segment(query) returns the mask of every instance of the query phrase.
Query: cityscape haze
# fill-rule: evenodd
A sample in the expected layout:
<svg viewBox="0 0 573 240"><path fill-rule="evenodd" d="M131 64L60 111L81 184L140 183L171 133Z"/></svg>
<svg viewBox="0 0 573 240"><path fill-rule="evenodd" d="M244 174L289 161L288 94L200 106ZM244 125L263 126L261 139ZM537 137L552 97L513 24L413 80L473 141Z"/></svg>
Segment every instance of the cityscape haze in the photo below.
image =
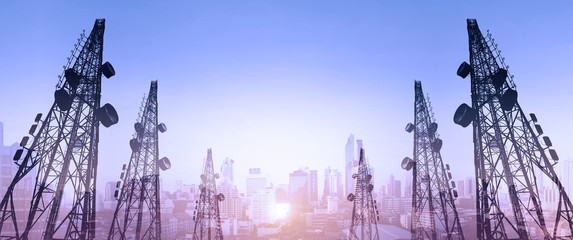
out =
<svg viewBox="0 0 573 240"><path fill-rule="evenodd" d="M36 114L46 112L53 102L56 80L82 28L88 32L95 18L107 18L103 58L114 64L117 76L102 81L102 102L113 102L120 116L119 124L110 128L100 128L98 177L97 186L100 209L115 208L114 186L131 154L129 145L141 100L150 80L158 80L159 121L167 125L168 131L159 137L160 155L170 157L173 168L161 173L161 188L168 221L179 222L187 221L192 229L188 203L198 196L206 149L212 148L215 173L220 174L216 189L227 197L219 206L223 218L224 235L237 235L251 231L253 225L269 224L268 229L296 213L309 219L334 214L344 227L352 204L345 199L356 189L352 176L357 170L360 149L364 148L371 170L376 201L382 206L381 223L407 229L412 189L412 173L399 168L402 158L412 155L412 135L404 131L405 124L413 121L414 79L422 81L430 100L444 145L441 151L444 161L450 164L460 198L456 201L464 217L473 214L475 189L472 130L454 125L452 117L458 104L471 102L469 80L455 76L458 64L469 59L466 18L478 18L483 31L490 29L515 77L521 105L526 112L535 112L561 158L556 167L567 192L573 194L573 180L570 176L573 159L573 129L568 124L572 114L568 106L573 86L569 69L573 62L573 32L567 31L573 23L572 2L558 1L550 4L530 2L503 2L494 4L462 2L359 2L295 1L137 3L105 1L96 5L72 2L0 3L0 18L6 25L0 38L0 50L2 57L0 84L0 189L3 194L11 178L5 173L16 170L11 159ZM543 201L552 202L556 190L540 182ZM166 230L173 238L178 229ZM474 224L466 218L463 226ZM250 224L239 219L251 219Z"/></svg>

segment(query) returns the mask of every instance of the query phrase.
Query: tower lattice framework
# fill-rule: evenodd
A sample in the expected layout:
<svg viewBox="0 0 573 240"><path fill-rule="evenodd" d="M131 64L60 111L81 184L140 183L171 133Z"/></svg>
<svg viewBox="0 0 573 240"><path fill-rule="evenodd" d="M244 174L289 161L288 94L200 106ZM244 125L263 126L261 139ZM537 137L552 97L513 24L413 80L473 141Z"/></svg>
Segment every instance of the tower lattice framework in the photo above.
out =
<svg viewBox="0 0 573 240"><path fill-rule="evenodd" d="M102 64L103 48L103 38L105 26L105 19L97 19L91 33L87 38L82 34L72 53L56 86L55 101L44 119L38 114L28 136L24 137L20 144L22 148L15 153L14 160L19 167L0 204L0 239L95 239L96 182L98 159L99 122L108 127L116 123L119 119L115 109L109 104L100 107L101 89L101 78L102 74L109 78L116 73L109 62ZM18 206L14 201L20 201L19 193L14 191L18 183L29 174L36 174L33 193L27 206Z"/></svg>
<svg viewBox="0 0 573 240"><path fill-rule="evenodd" d="M225 197L222 193L217 194L215 179L219 178L219 174L215 174L214 171L211 149L208 148L207 157L204 163L204 170L201 176L200 193L200 197L196 205L196 209L194 218L195 222L193 236L193 240L223 240L223 237L220 219L219 206L218 201L224 201Z"/></svg>
<svg viewBox="0 0 573 240"><path fill-rule="evenodd" d="M463 62L458 71L458 75L465 78L469 73L471 80L472 107L462 103L454 115L454 122L464 127L473 124L474 159L476 182L476 195L477 233L479 239L550 239L571 238L573 234L572 213L573 206L554 169L558 157L554 150L549 148L553 145L547 136L541 138L543 132L534 114L527 118L517 100L517 91L512 76L508 74L506 66L494 41L489 33L484 38L475 19L467 19L467 26L469 41L470 64ZM538 188L539 177L546 179L558 190L558 200L556 209L543 209ZM510 208L500 200L502 196L509 196ZM531 235L534 228L537 235Z"/></svg>
<svg viewBox="0 0 573 240"><path fill-rule="evenodd" d="M365 159L364 150L360 148L360 158L357 173L353 174L354 182L356 183L355 188L355 193L347 195L347 200L353 202L353 206L352 217L349 235L349 240L357 239L358 240L378 240L380 239L378 231L378 212L376 202L372 197L372 191L374 187L372 183L372 174L370 171L369 165Z"/></svg>
<svg viewBox="0 0 573 240"><path fill-rule="evenodd" d="M123 165L122 180L117 184L122 186L115 193L117 199L117 203L111 227L109 232L108 239L161 239L161 222L160 199L159 169L164 170L170 168L170 162L166 157L159 159L159 132L164 132L167 130L165 124L158 124L158 103L157 99L158 87L157 81L152 81L147 99L142 104L138 118L138 121L134 124L135 132L134 136L130 141L130 145L132 152L130 160L127 166Z"/></svg>
<svg viewBox="0 0 573 240"><path fill-rule="evenodd" d="M406 127L406 131L410 132L414 131L414 142L413 153L414 159L405 158L402 163L402 167L406 170L413 170L412 214L411 225L412 239L430 239L434 240L439 239L465 239L463 234L454 200L458 193L452 187L455 183L450 184L451 176L450 169L448 164L444 165L440 151L443 143L437 132L438 125L435 121L430 103L429 98L425 98L420 80L415 82L414 124L409 123Z"/></svg>

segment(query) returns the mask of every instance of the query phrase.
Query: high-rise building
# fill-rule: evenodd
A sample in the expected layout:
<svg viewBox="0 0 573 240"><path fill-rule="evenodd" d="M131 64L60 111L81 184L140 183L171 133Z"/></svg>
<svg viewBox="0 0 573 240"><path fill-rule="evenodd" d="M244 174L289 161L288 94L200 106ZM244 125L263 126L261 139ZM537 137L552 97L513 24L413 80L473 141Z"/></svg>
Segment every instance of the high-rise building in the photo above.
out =
<svg viewBox="0 0 573 240"><path fill-rule="evenodd" d="M318 201L318 185L317 170L309 170L309 177L310 197L310 201Z"/></svg>
<svg viewBox="0 0 573 240"><path fill-rule="evenodd" d="M327 201L328 197L331 193L330 178L332 170L329 166L328 168L324 170L324 184L323 188L322 201L325 202Z"/></svg>
<svg viewBox="0 0 573 240"><path fill-rule="evenodd" d="M331 184L332 188L330 189L334 189L335 186L336 188L336 195L338 198L339 199L344 199L344 181L342 175L342 174L339 170L335 169L332 173L331 179L332 185Z"/></svg>
<svg viewBox="0 0 573 240"><path fill-rule="evenodd" d="M394 175L391 174L389 178L388 187L388 195L391 196L395 196L395 180Z"/></svg>
<svg viewBox="0 0 573 240"><path fill-rule="evenodd" d="M116 186L116 182L110 181L108 181L105 186L104 201L112 201L116 200L114 196L114 193L117 188Z"/></svg>
<svg viewBox="0 0 573 240"><path fill-rule="evenodd" d="M15 172L18 170L18 165L14 164L13 157L15 153L19 147L18 143L15 143L10 146L4 146L3 133L3 124L4 123L0 122L0 193L3 196L11 182Z"/></svg>
<svg viewBox="0 0 573 240"><path fill-rule="evenodd" d="M561 160L559 163L559 178L561 182L563 185L565 192L569 193L573 193L573 184L571 184L571 174L573 174L573 168L572 170L573 164L573 159L569 158L565 160Z"/></svg>
<svg viewBox="0 0 573 240"><path fill-rule="evenodd" d="M217 187L217 191L225 196L225 200L219 203L219 209L221 217L236 218L240 217L240 201L238 189L235 185L228 181L221 181Z"/></svg>
<svg viewBox="0 0 573 240"><path fill-rule="evenodd" d="M347 142L345 148L345 178L346 194L352 193L354 192L353 185L353 177L352 179L353 172L353 168L355 159L354 146L354 135L351 134L347 140Z"/></svg>
<svg viewBox="0 0 573 240"><path fill-rule="evenodd" d="M267 186L267 178L261 174L261 172L260 168L250 168L249 170L249 174L247 178L247 195L250 196L255 192L260 189L265 189Z"/></svg>
<svg viewBox="0 0 573 240"><path fill-rule="evenodd" d="M475 197L475 185L474 178L468 177L465 179L464 192L465 196L469 197L471 196Z"/></svg>
<svg viewBox="0 0 573 240"><path fill-rule="evenodd" d="M253 193L252 198L252 208L253 224L257 225L265 223L273 224L276 220L276 198L275 191L271 188L263 188L265 189L260 189Z"/></svg>
<svg viewBox="0 0 573 240"><path fill-rule="evenodd" d="M459 179L457 188L458 190L458 196L460 197L464 197L469 196L469 194L465 192L465 182L464 180L460 180Z"/></svg>
<svg viewBox="0 0 573 240"><path fill-rule="evenodd" d="M298 210L302 210L307 209L309 200L310 187L309 174L302 170L297 170L289 174L289 197L293 206L293 209Z"/></svg>
<svg viewBox="0 0 573 240"><path fill-rule="evenodd" d="M238 189L234 183L234 172L233 168L234 160L226 158L223 163L221 167L221 173L222 179L217 188L218 192L223 194L225 196L225 200L221 202L219 206L220 214L222 217L233 218L237 218L241 215L240 210L240 205L241 201L239 195ZM260 175L260 168L258 172ZM266 180L264 184L266 187Z"/></svg>
<svg viewBox="0 0 573 240"><path fill-rule="evenodd" d="M226 158L223 163L221 167L221 173L222 179L220 179L224 182L225 181L232 183L234 183L234 177L233 170L234 160L229 158Z"/></svg>
<svg viewBox="0 0 573 240"><path fill-rule="evenodd" d="M395 180L394 183L394 196L397 198L401 198L402 196L401 185L401 181L397 180Z"/></svg>

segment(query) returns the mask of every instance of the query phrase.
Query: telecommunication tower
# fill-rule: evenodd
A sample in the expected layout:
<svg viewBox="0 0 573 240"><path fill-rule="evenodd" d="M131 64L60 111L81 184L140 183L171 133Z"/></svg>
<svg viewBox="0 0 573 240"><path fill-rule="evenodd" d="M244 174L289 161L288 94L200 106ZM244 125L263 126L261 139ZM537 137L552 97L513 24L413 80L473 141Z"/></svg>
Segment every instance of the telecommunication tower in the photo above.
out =
<svg viewBox="0 0 573 240"><path fill-rule="evenodd" d="M408 123L405 130L408 132L414 131L414 144L413 153L414 159L407 157L402 161L402 168L408 171L413 170L412 214L411 225L412 239L430 239L434 240L439 239L464 239L464 238L454 200L457 196L457 191L451 188L455 187L455 182L448 183L452 178L449 165L443 163L440 151L443 143L437 132L438 126L434 119L429 98L424 97L422 86L420 81L415 81L414 124Z"/></svg>
<svg viewBox="0 0 573 240"><path fill-rule="evenodd" d="M134 125L135 131L134 136L129 142L132 152L127 168L125 163L122 168L121 180L116 185L119 189L114 194L118 201L109 233L108 239L151 239L161 239L161 222L159 176L159 169L164 171L172 167L169 159L165 157L159 159L159 133L167 130L165 123L158 123L158 106L157 97L158 85L157 81L152 81L147 99L142 104L137 121Z"/></svg>
<svg viewBox="0 0 573 240"><path fill-rule="evenodd" d="M204 170L201 176L200 193L200 198L196 203L196 209L194 219L195 223L193 235L193 240L223 240L223 237L220 219L219 206L218 201L224 201L225 197L222 193L217 194L216 185L215 180L219 178L219 173L215 174L214 171L211 149L208 148L207 157L204 163Z"/></svg>
<svg viewBox="0 0 573 240"><path fill-rule="evenodd" d="M475 19L467 19L467 26L469 41L470 63L463 62L456 73L463 78L471 75L471 85L472 107L462 103L454 115L454 122L464 127L473 124L474 159L476 182L476 195L477 233L479 239L530 239L534 238L557 239L573 237L573 206L556 173L554 167L559 158L552 146L550 139L546 136L541 139L543 132L534 113L527 118L517 100L517 93L512 74L508 75L508 68L489 32L484 38ZM549 180L558 191L557 203L555 209L543 211L538 186L539 176ZM507 196L510 202L509 206L499 200ZM534 230L538 235L533 235Z"/></svg>
<svg viewBox="0 0 573 240"><path fill-rule="evenodd" d="M374 187L371 182L372 178L372 174L370 171L368 163L365 159L364 150L360 148L360 158L357 172L352 176L355 180L355 194L351 193L347 196L347 200L353 203L353 208L351 225L350 227L349 240L380 240L379 236L377 223L379 219L376 202L372 197L372 191Z"/></svg>
<svg viewBox="0 0 573 240"><path fill-rule="evenodd" d="M110 103L100 106L102 73L108 78L116 74L110 62L102 63L105 19L97 19L91 33L87 38L82 34L72 53L56 86L55 101L44 119L38 114L29 132L30 136L25 136L20 143L21 148L15 154L14 161L19 167L0 204L0 239L94 239L95 231L96 182L98 159L99 123L107 127L117 123L119 119L116 111ZM23 212L13 203L18 193L13 190L27 174L36 174L34 189L27 211Z"/></svg>

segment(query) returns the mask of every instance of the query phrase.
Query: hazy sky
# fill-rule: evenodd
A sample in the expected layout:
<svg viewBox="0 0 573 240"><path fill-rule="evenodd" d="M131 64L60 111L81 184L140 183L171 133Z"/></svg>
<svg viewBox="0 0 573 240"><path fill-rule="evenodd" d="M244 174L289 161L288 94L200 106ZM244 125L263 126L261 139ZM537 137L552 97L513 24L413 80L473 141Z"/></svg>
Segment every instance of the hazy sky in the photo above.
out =
<svg viewBox="0 0 573 240"><path fill-rule="evenodd" d="M321 190L323 169L329 166L344 171L344 146L350 133L363 140L367 155L374 168L377 189L393 173L400 180L408 173L399 168L402 157L412 155L412 136L403 130L406 123L413 121L414 79L422 81L424 91L430 95L444 145L442 152L443 160L452 165L454 178L461 179L474 174L471 128L464 129L452 122L453 113L460 103L470 103L470 79L460 79L455 73L459 64L469 59L466 18L476 18L483 32L490 28L515 78L521 105L526 112L535 112L562 159L573 157L573 129L570 125L573 54L573 4L569 2L473 1L304 1L170 1L135 3L124 1L46 1L34 3L19 1L2 1L0 5L2 28L0 35L0 119L5 125L5 144L19 141L26 133L36 113L46 113L53 102L53 91L62 68L82 29L89 33L96 18L106 18L104 61L112 62L117 73L115 77L103 80L102 103L113 103L120 116L120 123L110 128L100 127L99 190L108 181L118 181L122 164L130 160L129 142L143 94L148 92L151 80L159 79L159 117L168 127L168 131L160 136L160 152L171 159L174 168L162 173L165 187L170 191L176 179L198 184L202 163L208 148L213 148L215 167L219 168L225 156L235 159L235 178L240 190L245 191L247 168L260 167L276 184L288 182L288 173L305 166L318 170Z"/></svg>

